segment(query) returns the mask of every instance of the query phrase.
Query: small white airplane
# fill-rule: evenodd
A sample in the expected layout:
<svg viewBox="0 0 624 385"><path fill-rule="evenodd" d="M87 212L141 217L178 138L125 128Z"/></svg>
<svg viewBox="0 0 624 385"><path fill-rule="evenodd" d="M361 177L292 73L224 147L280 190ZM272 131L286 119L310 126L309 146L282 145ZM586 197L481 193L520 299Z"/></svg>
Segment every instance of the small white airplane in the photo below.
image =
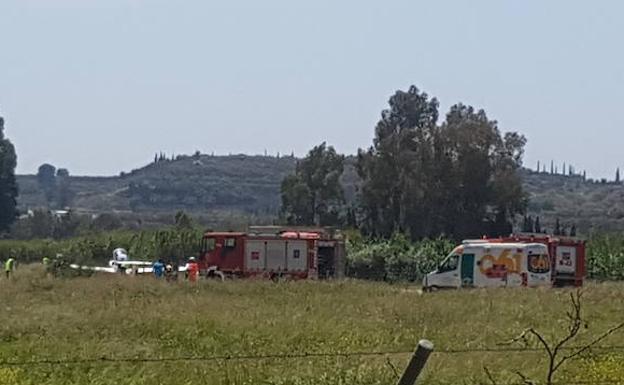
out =
<svg viewBox="0 0 624 385"><path fill-rule="evenodd" d="M109 261L108 266L104 267L92 266L84 266L76 264L71 264L70 267L79 270L85 270L98 272L113 273L138 274L153 273L152 262L146 261L129 260L127 251L122 248L118 248L113 251L113 258ZM182 272L186 270L185 265L177 269Z"/></svg>

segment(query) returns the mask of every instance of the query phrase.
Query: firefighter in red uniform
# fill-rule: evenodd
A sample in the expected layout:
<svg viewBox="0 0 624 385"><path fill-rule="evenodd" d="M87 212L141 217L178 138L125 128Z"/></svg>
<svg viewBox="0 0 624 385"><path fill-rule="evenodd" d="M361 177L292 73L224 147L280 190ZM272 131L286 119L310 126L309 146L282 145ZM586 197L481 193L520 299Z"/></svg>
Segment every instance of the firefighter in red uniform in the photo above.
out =
<svg viewBox="0 0 624 385"><path fill-rule="evenodd" d="M194 257L190 257L188 262L186 266L186 271L187 277L190 282L196 282L199 274L199 266L196 261Z"/></svg>

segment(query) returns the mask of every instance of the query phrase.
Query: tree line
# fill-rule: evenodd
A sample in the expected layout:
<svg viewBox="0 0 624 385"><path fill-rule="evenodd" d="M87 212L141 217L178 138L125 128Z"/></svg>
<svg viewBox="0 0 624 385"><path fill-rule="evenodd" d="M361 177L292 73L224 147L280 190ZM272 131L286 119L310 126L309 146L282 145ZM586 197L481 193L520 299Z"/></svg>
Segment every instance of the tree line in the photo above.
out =
<svg viewBox="0 0 624 385"><path fill-rule="evenodd" d="M457 238L485 235L497 236L511 233L515 216L525 213L528 198L523 190L519 173L526 143L525 137L515 132L501 133L496 121L489 119L484 111L460 103L452 106L443 121L439 122L439 102L412 85L407 91L400 90L390 97L388 108L384 109L376 126L372 146L358 151L356 167L360 180L356 202L350 206L345 203L340 177L344 168L344 156L337 154L334 148L324 143L313 148L297 166L294 174L285 178L281 187L283 220L291 224L320 225L347 225L358 227L365 235L388 238L395 233L403 233L414 239L442 236Z"/></svg>
<svg viewBox="0 0 624 385"><path fill-rule="evenodd" d="M18 215L17 208L17 203L16 199L18 194L18 189L15 174L15 170L17 162L17 158L14 146L9 139L5 138L4 133L4 119L0 116L0 233L8 231Z"/></svg>
<svg viewBox="0 0 624 385"><path fill-rule="evenodd" d="M46 198L48 207L52 207L65 208L69 206L70 202L73 197L73 193L70 188L70 178L69 171L65 168L57 168L49 163L44 163L38 168L37 179L38 183Z"/></svg>

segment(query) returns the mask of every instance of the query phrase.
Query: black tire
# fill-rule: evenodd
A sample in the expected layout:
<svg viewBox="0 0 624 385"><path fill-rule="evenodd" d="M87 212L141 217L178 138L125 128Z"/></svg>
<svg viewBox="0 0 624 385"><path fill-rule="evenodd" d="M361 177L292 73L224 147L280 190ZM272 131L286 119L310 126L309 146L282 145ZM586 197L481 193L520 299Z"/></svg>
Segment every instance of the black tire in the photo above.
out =
<svg viewBox="0 0 624 385"><path fill-rule="evenodd" d="M222 282L225 281L225 275L223 272L216 270L209 270L206 275L206 279L218 281Z"/></svg>

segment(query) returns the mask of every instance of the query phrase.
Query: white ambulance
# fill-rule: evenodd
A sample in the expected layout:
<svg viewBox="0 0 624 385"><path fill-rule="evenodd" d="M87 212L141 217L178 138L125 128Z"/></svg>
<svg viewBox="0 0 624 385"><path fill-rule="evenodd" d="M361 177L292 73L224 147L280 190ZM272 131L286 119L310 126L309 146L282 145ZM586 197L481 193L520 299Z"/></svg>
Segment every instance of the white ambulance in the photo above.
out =
<svg viewBox="0 0 624 385"><path fill-rule="evenodd" d="M453 250L444 260L436 270L426 275L423 280L423 289L428 291L445 288L478 287L490 287L547 286L551 285L551 266L547 247L540 243L492 243L485 241L474 240L465 242Z"/></svg>

